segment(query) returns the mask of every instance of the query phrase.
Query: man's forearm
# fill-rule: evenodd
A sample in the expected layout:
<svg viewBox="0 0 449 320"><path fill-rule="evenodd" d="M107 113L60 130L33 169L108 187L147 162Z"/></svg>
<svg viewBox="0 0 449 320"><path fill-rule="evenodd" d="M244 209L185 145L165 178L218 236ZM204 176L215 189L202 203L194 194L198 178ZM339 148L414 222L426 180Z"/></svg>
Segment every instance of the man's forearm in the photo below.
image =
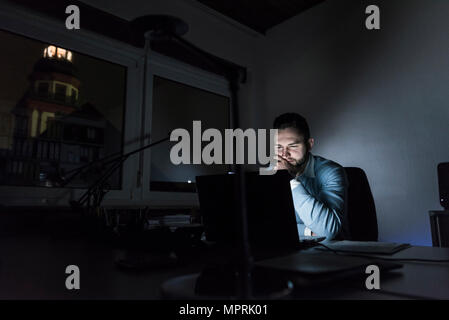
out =
<svg viewBox="0 0 449 320"><path fill-rule="evenodd" d="M316 199L307 192L307 191L298 181L293 180L297 182L292 185L292 191L295 210L306 227L310 228L313 232L320 236L324 236L328 239L334 239L341 231L344 211L345 185L339 185L331 186L323 191L327 199L328 205Z"/></svg>

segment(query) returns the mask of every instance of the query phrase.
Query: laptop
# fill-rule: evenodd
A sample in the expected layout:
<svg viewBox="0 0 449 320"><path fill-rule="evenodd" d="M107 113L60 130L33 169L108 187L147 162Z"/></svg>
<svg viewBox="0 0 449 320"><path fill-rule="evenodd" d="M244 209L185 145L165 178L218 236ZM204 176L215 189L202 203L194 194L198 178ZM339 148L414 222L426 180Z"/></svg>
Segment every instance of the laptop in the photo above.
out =
<svg viewBox="0 0 449 320"><path fill-rule="evenodd" d="M245 174L246 182L245 195L246 193L248 238L252 250L265 249L269 248L286 250L290 249L297 250L312 242L324 240L324 237L309 237L299 238L290 185L291 176L285 171L279 171L273 175L261 175L257 172L250 172ZM205 230L206 240L225 246L236 246L239 242L240 237L239 216L239 204L234 201L234 195L237 176L232 174L197 176L196 181L201 213Z"/></svg>

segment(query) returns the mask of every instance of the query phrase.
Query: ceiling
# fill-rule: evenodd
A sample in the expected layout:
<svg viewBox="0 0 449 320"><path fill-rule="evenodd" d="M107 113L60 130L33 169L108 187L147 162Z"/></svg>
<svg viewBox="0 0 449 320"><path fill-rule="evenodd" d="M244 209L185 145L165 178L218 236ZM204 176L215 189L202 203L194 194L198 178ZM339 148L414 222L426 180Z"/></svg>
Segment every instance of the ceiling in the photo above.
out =
<svg viewBox="0 0 449 320"><path fill-rule="evenodd" d="M325 0L196 0L199 2L214 10L219 12L224 15L260 33L265 34L267 30L280 23L324 1Z"/></svg>

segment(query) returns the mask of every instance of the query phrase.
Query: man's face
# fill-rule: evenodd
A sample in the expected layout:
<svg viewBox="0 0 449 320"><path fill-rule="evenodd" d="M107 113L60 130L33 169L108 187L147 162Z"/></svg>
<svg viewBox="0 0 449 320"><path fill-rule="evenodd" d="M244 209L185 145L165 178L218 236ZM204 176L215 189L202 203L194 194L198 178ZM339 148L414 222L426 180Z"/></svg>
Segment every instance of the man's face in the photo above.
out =
<svg viewBox="0 0 449 320"><path fill-rule="evenodd" d="M287 160L291 165L296 166L300 166L306 162L307 158L307 152L312 148L313 144L313 139L311 138L307 141L304 140L304 136L297 131L296 129L292 128L287 128L278 130L278 138L276 147L278 156L283 158Z"/></svg>

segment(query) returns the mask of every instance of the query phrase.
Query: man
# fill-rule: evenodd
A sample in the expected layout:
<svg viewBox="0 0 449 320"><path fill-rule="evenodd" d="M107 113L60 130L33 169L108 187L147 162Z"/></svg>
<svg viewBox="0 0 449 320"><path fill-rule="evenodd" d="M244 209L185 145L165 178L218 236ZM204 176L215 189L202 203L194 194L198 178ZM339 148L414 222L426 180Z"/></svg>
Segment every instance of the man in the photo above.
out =
<svg viewBox="0 0 449 320"><path fill-rule="evenodd" d="M310 136L309 126L303 117L295 113L287 113L279 116L274 120L273 129L278 129L277 154L277 170L288 170L294 179L290 181L298 229L300 236L324 236L328 240L344 238L347 234L346 219L346 204L347 180L343 167L336 163L318 156L312 155L311 150L315 141Z"/></svg>

